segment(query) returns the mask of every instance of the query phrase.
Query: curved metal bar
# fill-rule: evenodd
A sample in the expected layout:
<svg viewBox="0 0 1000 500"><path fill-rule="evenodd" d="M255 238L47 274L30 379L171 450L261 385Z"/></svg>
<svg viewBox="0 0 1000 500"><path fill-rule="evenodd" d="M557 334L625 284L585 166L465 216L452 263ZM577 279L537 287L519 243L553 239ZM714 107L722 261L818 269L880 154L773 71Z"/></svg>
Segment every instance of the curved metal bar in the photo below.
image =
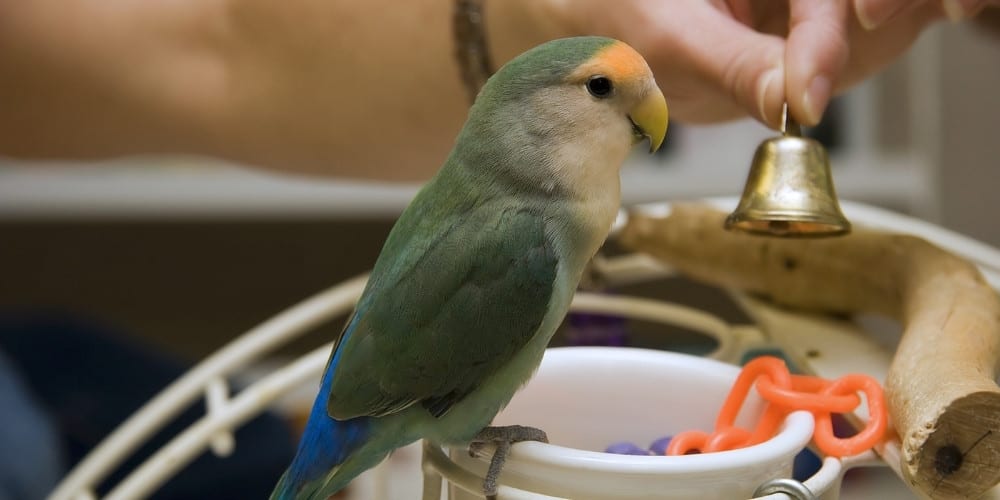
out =
<svg viewBox="0 0 1000 500"><path fill-rule="evenodd" d="M215 353L162 391L130 417L79 463L49 496L49 500L71 500L87 494L92 495L93 488L103 480L147 439L198 398L202 397L212 380L229 374L324 322L348 311L360 295L367 279L366 275L351 279L305 300L252 329Z"/></svg>
<svg viewBox="0 0 1000 500"><path fill-rule="evenodd" d="M783 493L789 496L795 500L818 500L818 497L808 488L802 483L796 480L787 478L777 478L769 481L759 486L753 493L754 498L758 498L779 493Z"/></svg>

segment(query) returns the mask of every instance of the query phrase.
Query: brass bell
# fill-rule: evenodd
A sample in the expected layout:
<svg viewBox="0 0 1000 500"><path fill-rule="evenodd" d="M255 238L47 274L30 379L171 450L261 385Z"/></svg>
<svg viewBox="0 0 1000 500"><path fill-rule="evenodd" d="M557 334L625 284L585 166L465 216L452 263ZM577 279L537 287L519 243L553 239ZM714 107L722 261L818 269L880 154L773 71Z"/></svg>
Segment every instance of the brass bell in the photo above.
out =
<svg viewBox="0 0 1000 500"><path fill-rule="evenodd" d="M820 237L842 235L850 232L850 224L841 211L835 192L826 149L814 139L801 137L801 128L789 115L787 103L783 111L782 136L765 140L756 150L743 194L737 208L725 221L725 228L772 236L787 237Z"/></svg>

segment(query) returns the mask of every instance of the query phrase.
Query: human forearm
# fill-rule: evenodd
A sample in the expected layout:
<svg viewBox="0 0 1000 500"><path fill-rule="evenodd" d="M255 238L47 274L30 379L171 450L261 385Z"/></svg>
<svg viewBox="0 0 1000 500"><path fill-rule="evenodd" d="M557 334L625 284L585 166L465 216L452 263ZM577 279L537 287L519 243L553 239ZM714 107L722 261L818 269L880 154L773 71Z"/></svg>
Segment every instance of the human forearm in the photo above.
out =
<svg viewBox="0 0 1000 500"><path fill-rule="evenodd" d="M0 118L0 155L32 158L90 158L137 153L194 150L201 141L198 131L205 128L206 115L222 76L222 66L213 58L212 21L173 3L156 2L80 0L68 2L7 0L0 2L0 100L4 105ZM200 9L208 9L211 2L206 2Z"/></svg>
<svg viewBox="0 0 1000 500"><path fill-rule="evenodd" d="M204 154L283 170L387 179L423 179L429 177L445 157L465 116L468 99L453 58L454 45L451 29L452 0L403 1L375 13L369 3L344 0L237 0L164 2L79 0L71 4L42 1L0 4L5 19L0 42L0 101L11 103L0 116L0 154L21 157L97 158L136 153L171 153ZM502 8L496 8L495 19L506 19Z"/></svg>
<svg viewBox="0 0 1000 500"><path fill-rule="evenodd" d="M465 116L468 101L454 61L451 28L451 0L423 0L394 3L392 7L375 11L371 3L348 0L292 0L284 2L265 0L234 0L230 12L231 41L224 59L230 62L229 97L218 128L227 134L217 140L215 153L240 160L308 172L395 179L426 179L443 161Z"/></svg>

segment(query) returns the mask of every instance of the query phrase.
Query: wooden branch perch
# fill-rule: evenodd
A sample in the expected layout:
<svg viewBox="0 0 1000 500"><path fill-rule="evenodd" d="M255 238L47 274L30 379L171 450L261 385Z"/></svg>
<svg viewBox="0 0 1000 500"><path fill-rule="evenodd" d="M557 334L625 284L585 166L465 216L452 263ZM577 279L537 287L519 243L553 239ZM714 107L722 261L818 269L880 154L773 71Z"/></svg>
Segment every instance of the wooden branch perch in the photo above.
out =
<svg viewBox="0 0 1000 500"><path fill-rule="evenodd" d="M807 310L833 312L875 312L893 316L905 327L885 383L891 419L902 440L901 471L912 489L932 498L975 498L1000 481L1000 391L995 382L1000 354L1000 298L972 264L915 236L858 230L849 236L829 239L779 239L733 233L723 229L724 214L704 205L676 206L669 217L654 217L633 212L618 239L624 247L652 255L691 277L719 286L765 294L779 304Z"/></svg>

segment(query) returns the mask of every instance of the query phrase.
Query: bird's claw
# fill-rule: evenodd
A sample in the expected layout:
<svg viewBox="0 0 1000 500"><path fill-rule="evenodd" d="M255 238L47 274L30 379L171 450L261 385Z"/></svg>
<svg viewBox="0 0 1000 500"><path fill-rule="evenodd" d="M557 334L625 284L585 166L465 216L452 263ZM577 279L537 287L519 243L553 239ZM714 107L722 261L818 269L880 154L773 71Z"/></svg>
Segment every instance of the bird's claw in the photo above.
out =
<svg viewBox="0 0 1000 500"><path fill-rule="evenodd" d="M468 449L470 456L476 457L487 444L494 444L496 448L486 475L484 479L483 490L487 500L495 500L498 489L497 481L513 442L534 441L548 443L547 433L539 429L525 426L513 425L511 426L487 427L480 431L470 443Z"/></svg>

